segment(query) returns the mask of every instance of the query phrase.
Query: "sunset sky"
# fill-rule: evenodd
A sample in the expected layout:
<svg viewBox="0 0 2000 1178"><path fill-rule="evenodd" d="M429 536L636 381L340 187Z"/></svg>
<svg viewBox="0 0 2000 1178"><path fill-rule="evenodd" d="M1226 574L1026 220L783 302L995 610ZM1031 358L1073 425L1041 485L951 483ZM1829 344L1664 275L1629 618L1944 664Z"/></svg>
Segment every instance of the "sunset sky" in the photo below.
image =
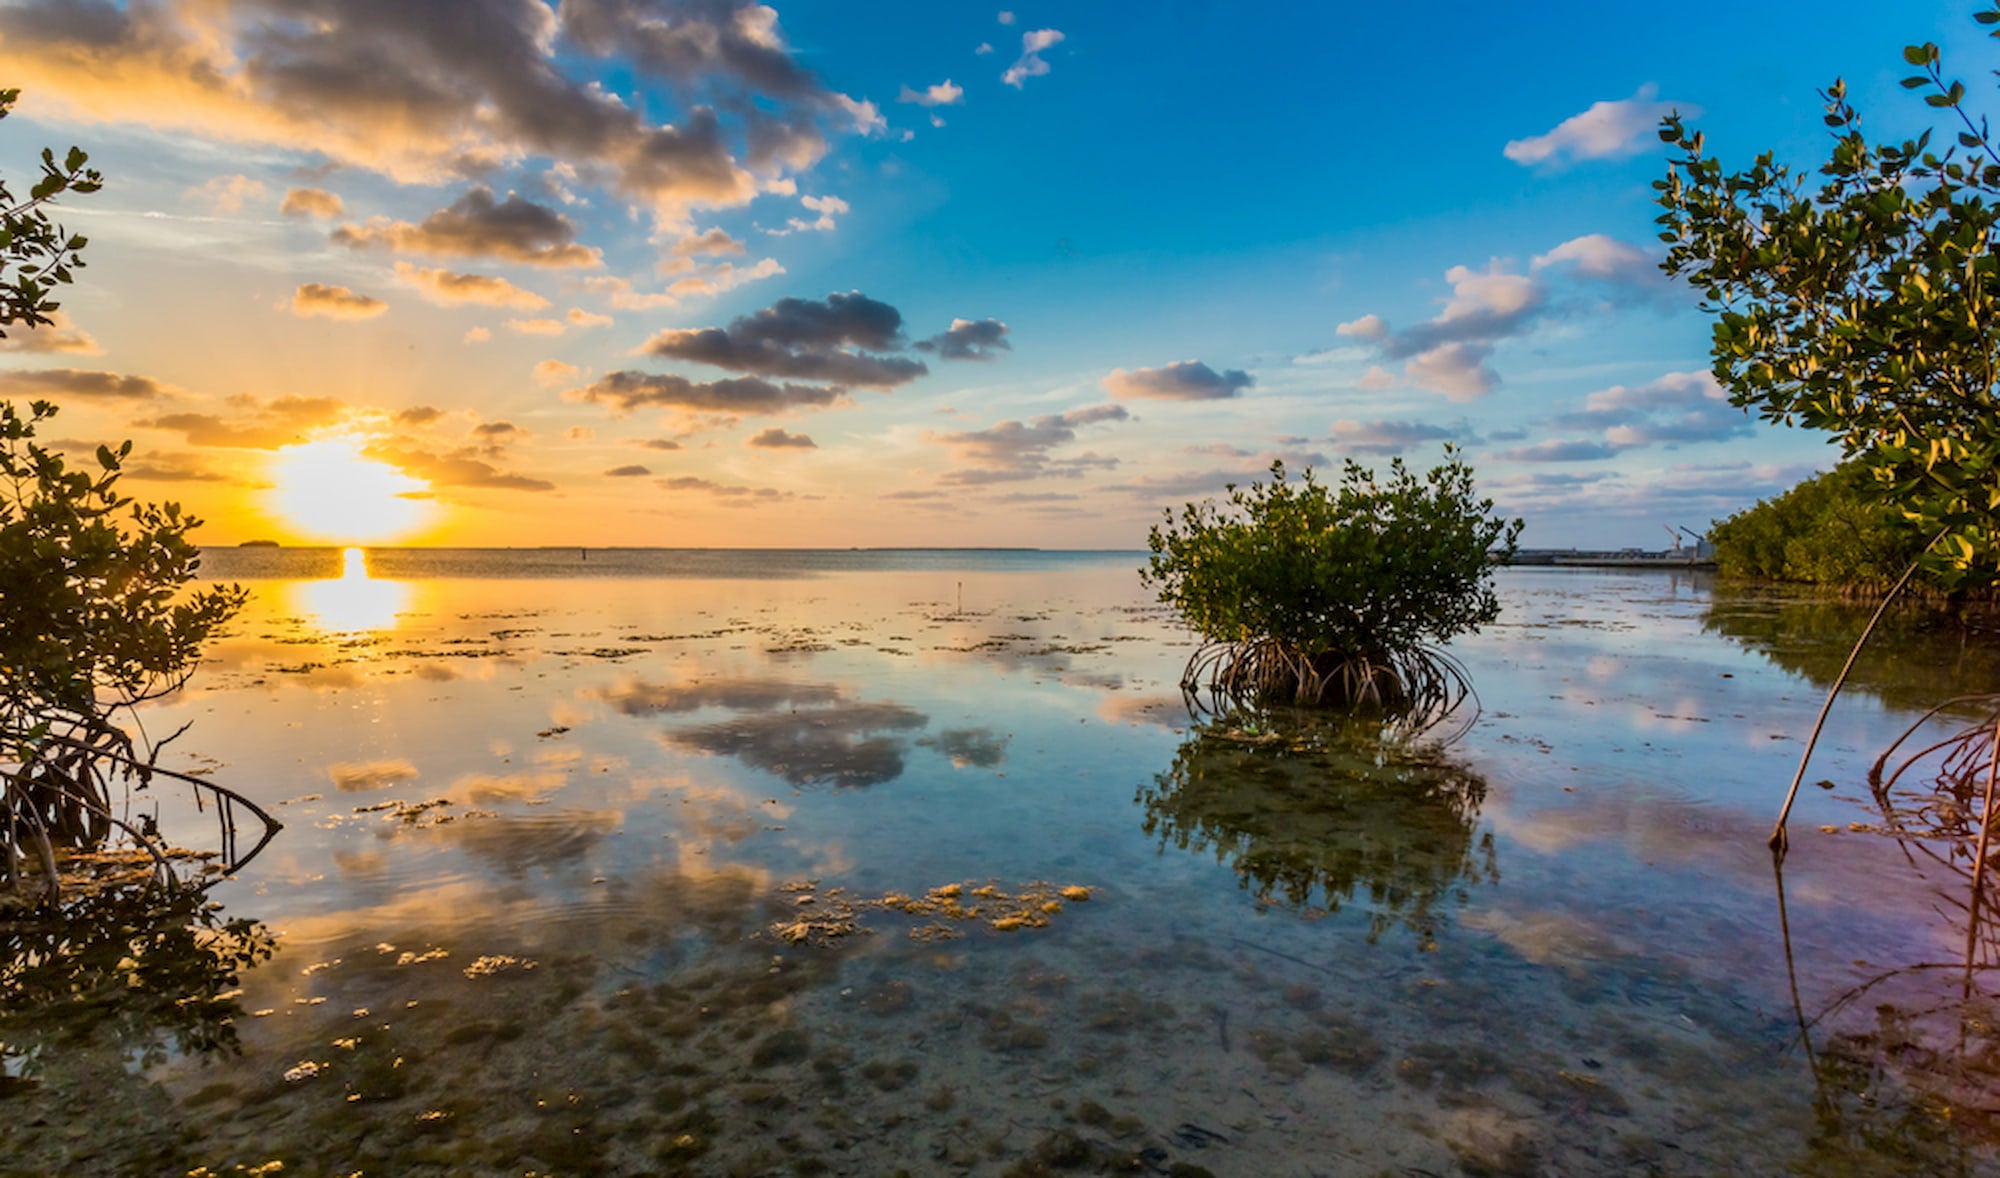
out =
<svg viewBox="0 0 2000 1178"><path fill-rule="evenodd" d="M1009 10L931 3L745 5L722 0L36 0L0 6L0 85L24 90L0 132L0 170L21 189L42 146L84 145L108 179L103 192L65 200L60 220L92 241L58 326L0 340L0 397L54 399L64 410L46 436L70 446L133 438L130 492L181 501L209 520L203 539L511 545L1140 547L1160 510L1286 464L1432 462L1456 441L1532 546L1665 546L1665 524L1700 528L1831 463L1820 437L1751 422L1707 376L1707 317L1658 271L1650 184L1665 168L1656 122L1679 108L1729 165L1767 148L1809 164L1825 152L1816 89L1841 75L1877 136L1920 130L1927 110L1899 85L1903 44L1933 39L1978 95L2000 57L1962 4L1826 2L1656 8L1619 4L1058 4Z"/></svg>

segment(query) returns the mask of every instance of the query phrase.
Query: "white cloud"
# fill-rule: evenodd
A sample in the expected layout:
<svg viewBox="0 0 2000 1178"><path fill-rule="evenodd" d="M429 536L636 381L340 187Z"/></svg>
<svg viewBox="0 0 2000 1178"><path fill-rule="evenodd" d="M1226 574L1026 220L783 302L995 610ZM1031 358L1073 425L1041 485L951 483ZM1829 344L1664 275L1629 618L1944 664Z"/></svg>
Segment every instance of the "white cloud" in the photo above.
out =
<svg viewBox="0 0 2000 1178"><path fill-rule="evenodd" d="M1632 98L1618 101L1598 101L1583 112L1565 119L1546 134L1508 142L1502 151L1507 158L1524 166L1591 159L1616 159L1638 154L1657 142L1655 131L1661 119L1676 109L1675 104L1656 101L1657 87L1651 83L1641 86ZM1685 106L1680 108L1685 115L1700 114L1699 107Z"/></svg>
<svg viewBox="0 0 2000 1178"><path fill-rule="evenodd" d="M1552 267L1569 266L1576 276L1635 286L1657 285L1665 280L1657 259L1638 247L1601 234L1591 234L1571 239L1532 259L1531 270L1538 272Z"/></svg>
<svg viewBox="0 0 2000 1178"><path fill-rule="evenodd" d="M1380 339L1388 334L1388 324L1381 316L1371 313L1358 319L1341 323L1336 328L1336 335L1371 340Z"/></svg>
<svg viewBox="0 0 2000 1178"><path fill-rule="evenodd" d="M919 92L906 85L900 88L898 102L915 104L926 107L958 104L962 102L964 90L948 78L941 82L930 86Z"/></svg>
<svg viewBox="0 0 2000 1178"><path fill-rule="evenodd" d="M1022 40L1023 48L1021 56L1002 74L1002 82L1018 89L1022 89L1026 78L1047 75L1051 67L1038 55L1043 51L1065 40L1065 34L1055 29L1042 29L1023 34Z"/></svg>
<svg viewBox="0 0 2000 1178"><path fill-rule="evenodd" d="M808 195L801 198L801 204L809 210L818 214L817 218L811 221L795 217L788 219L786 228L764 230L768 235L785 236L800 232L822 232L834 230L836 224L835 217L850 212L850 206L843 200L835 196L816 197Z"/></svg>
<svg viewBox="0 0 2000 1178"><path fill-rule="evenodd" d="M187 190L185 196L203 203L218 213L229 214L239 212L247 201L263 197L267 190L263 183L241 174L231 174L213 178L204 184Z"/></svg>

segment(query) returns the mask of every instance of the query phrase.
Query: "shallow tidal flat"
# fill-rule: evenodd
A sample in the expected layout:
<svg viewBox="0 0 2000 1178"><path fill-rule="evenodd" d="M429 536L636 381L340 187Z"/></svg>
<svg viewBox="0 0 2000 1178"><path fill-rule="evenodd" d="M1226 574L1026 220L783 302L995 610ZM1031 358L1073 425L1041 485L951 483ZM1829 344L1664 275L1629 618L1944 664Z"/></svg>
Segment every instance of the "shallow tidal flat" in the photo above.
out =
<svg viewBox="0 0 2000 1178"><path fill-rule="evenodd" d="M1830 676L1860 618L1782 597L1727 594L1676 573L1504 569L1502 622L1459 646L1485 710L1448 748L1389 749L1324 724L1257 730L1190 717L1176 685L1190 640L1138 587L1133 554L371 554L362 573L330 553L213 553L207 572L250 585L254 602L185 694L144 716L156 734L194 720L167 760L248 793L288 824L261 857L211 895L239 925L186 950L255 959L234 982L196 960L167 982L188 992L142 1008L7 1013L6 1171L32 1173L549 1174L1880 1174L1993 1172L1992 1076L1957 1050L1943 970L1964 948L1951 874L1879 833L1867 764L1926 705L1992 678L1984 653L1916 631L1861 667L1816 755L1781 881L1762 843Z"/></svg>

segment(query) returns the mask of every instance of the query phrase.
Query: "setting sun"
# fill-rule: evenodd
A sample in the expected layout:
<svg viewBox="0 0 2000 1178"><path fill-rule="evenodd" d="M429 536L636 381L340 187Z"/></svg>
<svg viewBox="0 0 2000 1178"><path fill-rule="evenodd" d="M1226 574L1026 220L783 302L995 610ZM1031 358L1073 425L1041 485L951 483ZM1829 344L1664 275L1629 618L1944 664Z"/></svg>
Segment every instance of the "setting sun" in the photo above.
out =
<svg viewBox="0 0 2000 1178"><path fill-rule="evenodd" d="M412 497L429 492L428 484L362 455L354 442L337 439L290 445L277 450L271 469L275 487L269 494L269 505L285 522L308 539L343 542L384 542L406 537L426 522L431 510L424 500Z"/></svg>

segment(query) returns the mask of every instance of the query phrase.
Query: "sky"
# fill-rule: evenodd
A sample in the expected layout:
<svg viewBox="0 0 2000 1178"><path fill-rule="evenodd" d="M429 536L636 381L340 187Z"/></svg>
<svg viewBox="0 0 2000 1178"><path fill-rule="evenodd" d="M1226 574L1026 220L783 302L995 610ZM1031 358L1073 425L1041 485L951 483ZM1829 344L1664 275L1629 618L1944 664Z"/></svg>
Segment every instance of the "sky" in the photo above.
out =
<svg viewBox="0 0 2000 1178"><path fill-rule="evenodd" d="M23 189L42 147L83 146L107 179L102 192L64 198L57 219L91 240L57 324L0 339L0 398L58 403L42 437L77 456L128 437L127 492L181 503L205 519L201 540L478 545L1141 547L1164 510L1265 477L1274 460L1334 477L1342 463L1434 465L1455 444L1530 547L1660 547L1827 467L1839 456L1822 436L1746 416L1708 374L1709 314L1660 271L1652 186L1667 167L1657 121L1678 110L1729 167L1765 151L1810 167L1827 149L1817 90L1842 77L1873 135L1912 135L1931 113L1899 84L1902 45L1931 40L1975 91L2000 58L1964 4L1762 0L1754 5L1087 3L998 8L956 3L752 4L720 0L0 0L0 85L24 91L0 132L0 173Z"/></svg>

